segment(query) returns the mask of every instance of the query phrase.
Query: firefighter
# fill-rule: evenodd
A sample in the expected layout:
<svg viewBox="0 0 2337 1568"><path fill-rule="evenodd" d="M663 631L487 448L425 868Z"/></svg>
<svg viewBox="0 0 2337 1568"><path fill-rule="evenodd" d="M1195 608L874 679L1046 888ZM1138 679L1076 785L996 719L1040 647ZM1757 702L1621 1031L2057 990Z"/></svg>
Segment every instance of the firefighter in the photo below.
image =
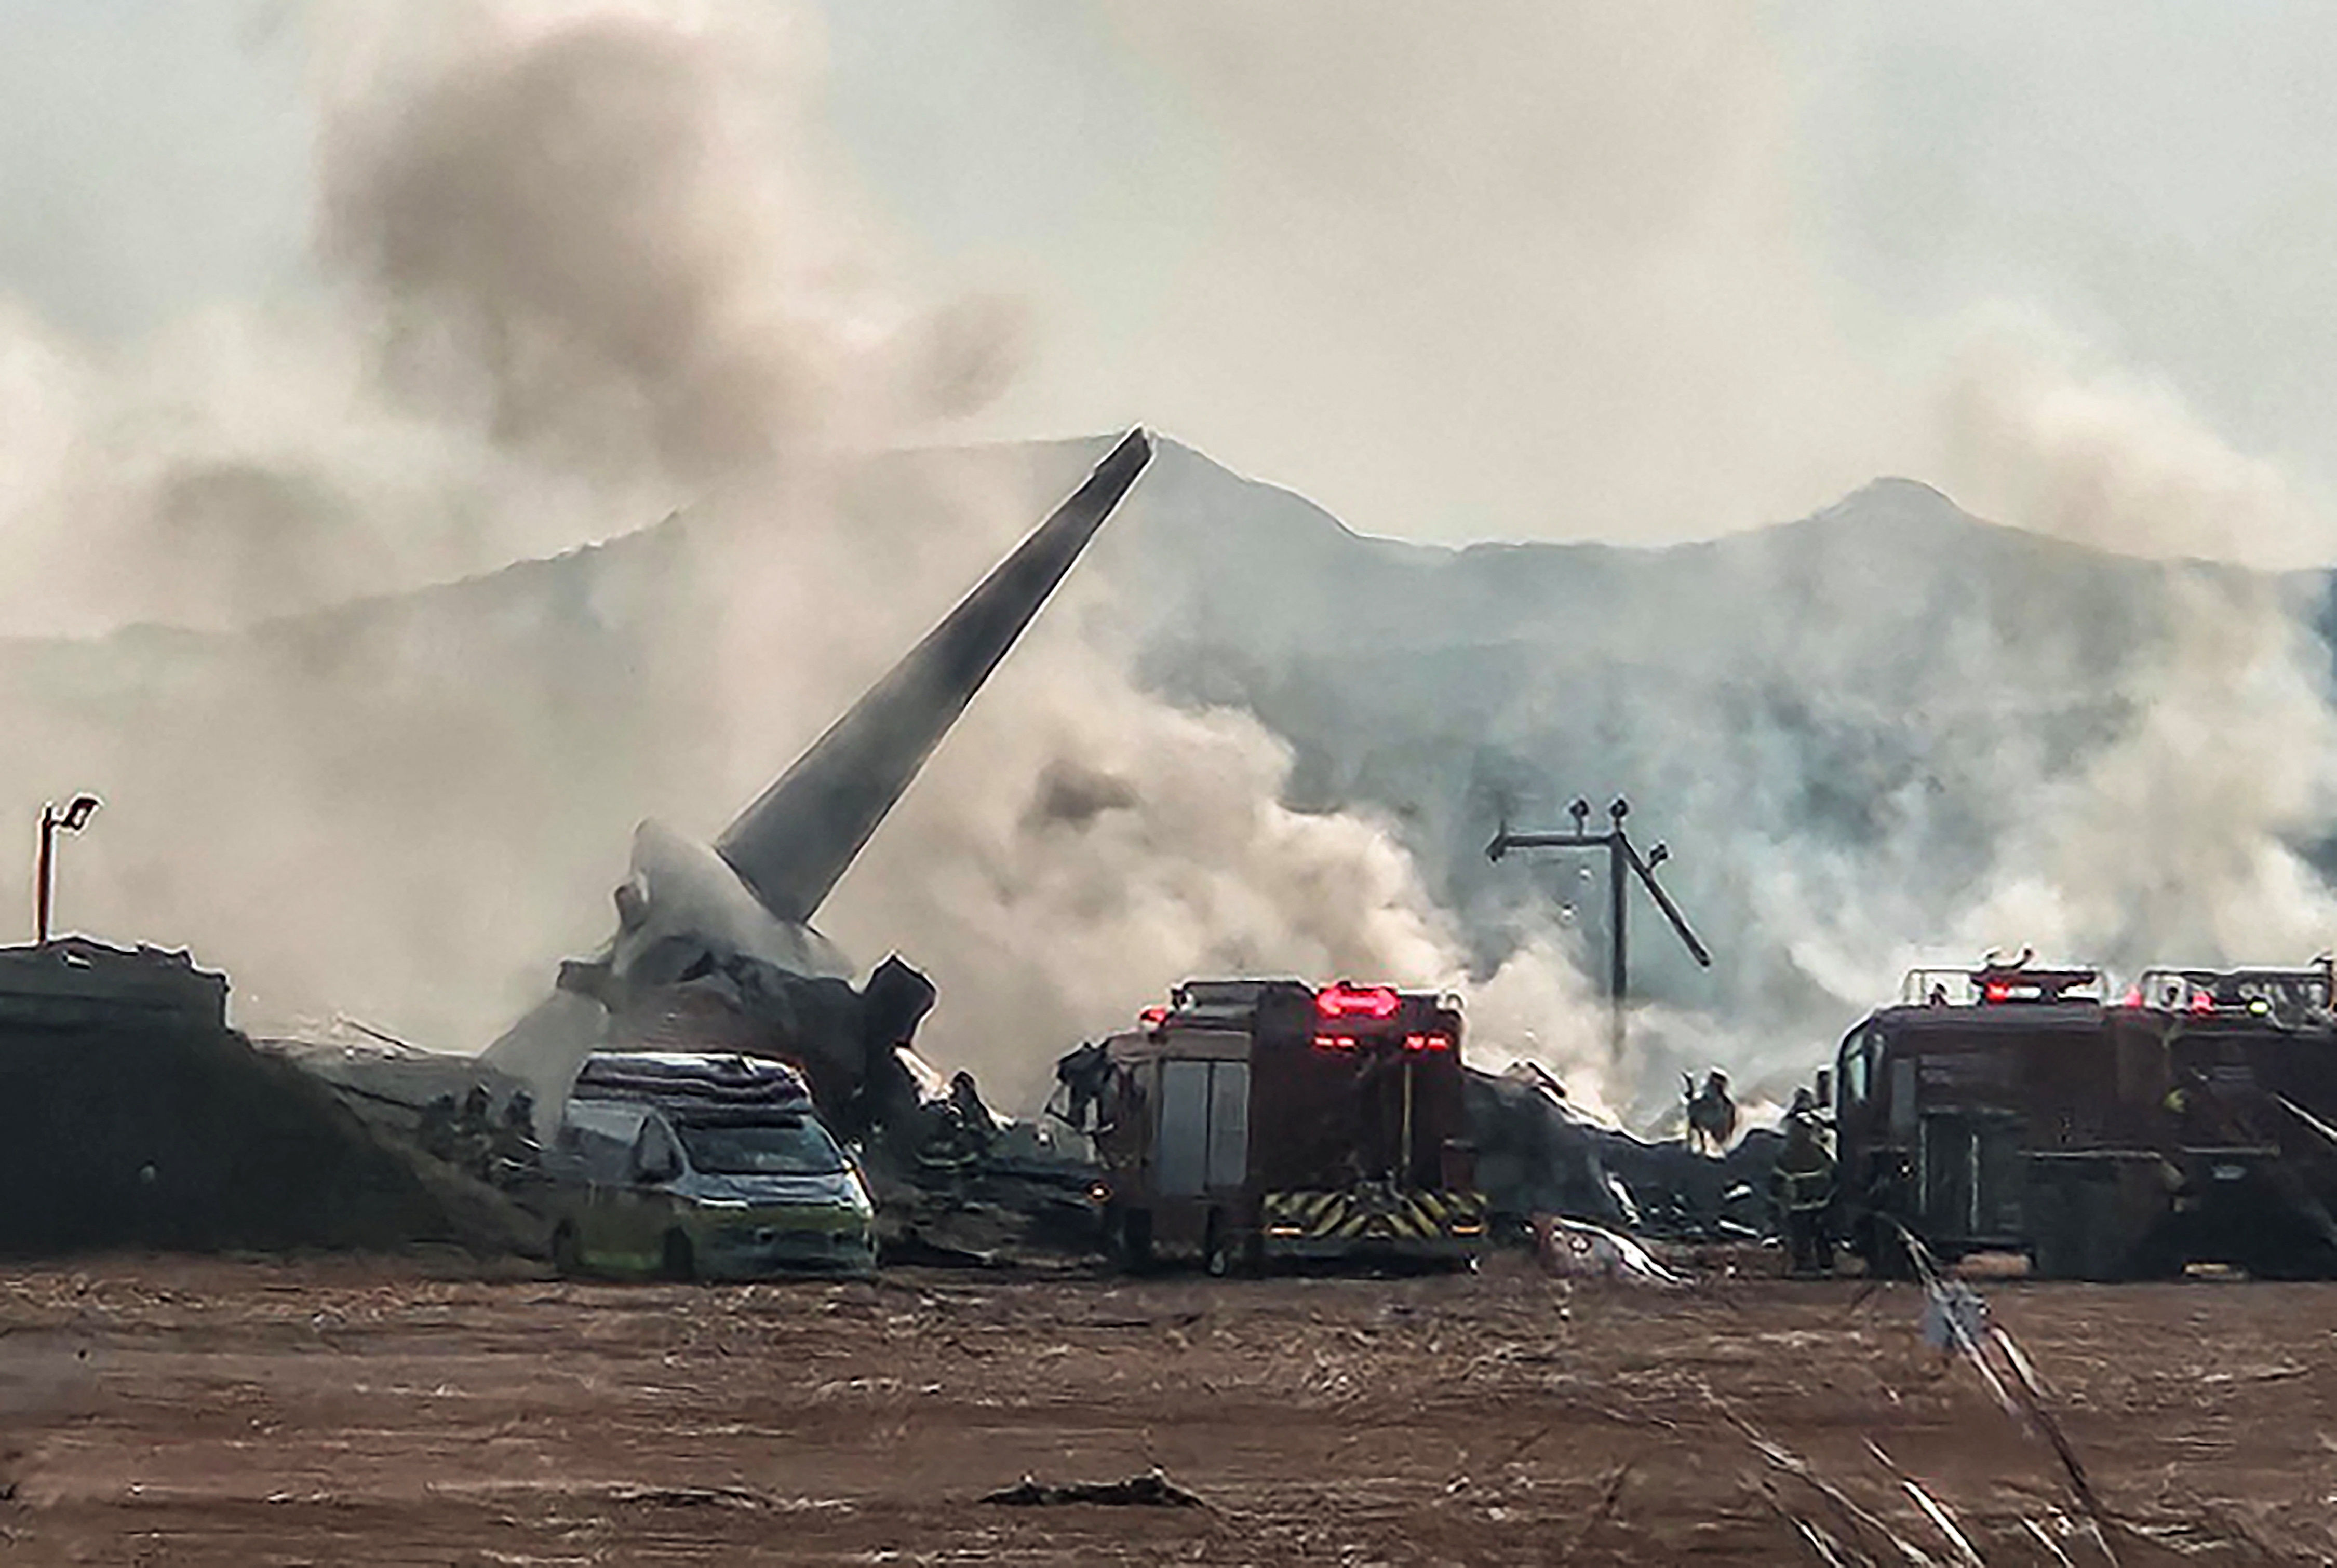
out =
<svg viewBox="0 0 2337 1568"><path fill-rule="evenodd" d="M1772 1175L1773 1193L1783 1222L1792 1274L1800 1277L1830 1271L1832 1246L1826 1225L1826 1211L1831 1202L1835 1162L1826 1147L1814 1099L1806 1088L1798 1090L1786 1119L1785 1145L1776 1157Z"/></svg>
<svg viewBox="0 0 2337 1568"><path fill-rule="evenodd" d="M961 1070L953 1076L945 1097L928 1107L928 1129L914 1155L920 1168L932 1181L958 1184L975 1174L1000 1133L998 1122L981 1098L972 1076Z"/></svg>
<svg viewBox="0 0 2337 1568"><path fill-rule="evenodd" d="M491 1179L494 1153L494 1131L491 1120L492 1097L484 1085L474 1085L462 1103L455 1129L455 1141L458 1164L482 1181Z"/></svg>
<svg viewBox="0 0 2337 1568"><path fill-rule="evenodd" d="M502 1120L493 1132L492 1144L494 1168L498 1176L512 1176L539 1165L541 1152L535 1140L533 1096L524 1088L514 1091L506 1104Z"/></svg>
<svg viewBox="0 0 2337 1568"><path fill-rule="evenodd" d="M417 1135L424 1150L434 1158L453 1164L458 1158L457 1135L458 1115L455 1099L450 1093L436 1097L421 1114Z"/></svg>
<svg viewBox="0 0 2337 1568"><path fill-rule="evenodd" d="M1701 1092L1693 1091L1693 1079L1683 1074L1684 1083L1689 1086L1686 1114L1689 1147L1699 1147L1716 1158L1725 1154L1736 1133L1738 1113L1729 1091L1726 1073L1716 1069L1709 1073Z"/></svg>
<svg viewBox="0 0 2337 1568"><path fill-rule="evenodd" d="M985 1151L1000 1134L997 1119L981 1098L975 1081L970 1073L961 1070L953 1075L949 1086L949 1103L964 1129L967 1143L978 1151Z"/></svg>

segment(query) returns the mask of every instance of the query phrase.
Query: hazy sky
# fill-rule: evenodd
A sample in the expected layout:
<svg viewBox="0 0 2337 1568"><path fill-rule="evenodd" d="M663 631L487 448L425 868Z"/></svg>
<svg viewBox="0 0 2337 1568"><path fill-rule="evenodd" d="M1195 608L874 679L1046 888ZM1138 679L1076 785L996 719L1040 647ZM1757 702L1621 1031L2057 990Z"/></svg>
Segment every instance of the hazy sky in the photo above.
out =
<svg viewBox="0 0 2337 1568"><path fill-rule="evenodd" d="M1238 0L835 0L807 16L825 148L910 287L1008 300L1024 325L1019 376L962 435L1089 433L1140 418L1244 470L1301 489L1366 531L1425 537L1687 538L1804 513L1883 471L1931 480L1977 509L2048 527L2080 496L2177 493L2191 524L2137 544L2279 559L2337 554L2324 497L2337 473L2330 297L2337 282L2337 9L2312 4L1667 4L1436 5ZM273 299L305 287L313 143L301 7L279 0L0 0L0 297L105 355L204 307ZM2102 472L2107 447L2145 451L2165 471Z"/></svg>

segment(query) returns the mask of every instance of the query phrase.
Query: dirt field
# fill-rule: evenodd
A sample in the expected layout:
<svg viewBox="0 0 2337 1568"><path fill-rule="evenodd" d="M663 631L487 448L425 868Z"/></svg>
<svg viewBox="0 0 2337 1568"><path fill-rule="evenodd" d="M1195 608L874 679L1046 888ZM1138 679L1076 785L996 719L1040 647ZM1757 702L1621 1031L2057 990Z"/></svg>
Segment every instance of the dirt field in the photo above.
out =
<svg viewBox="0 0 2337 1568"><path fill-rule="evenodd" d="M2069 1498L2049 1450L1999 1411L1968 1367L1941 1368L1917 1342L1915 1289L1732 1280L1670 1297L1555 1282L1505 1262L1475 1278L1235 1281L889 1274L880 1284L636 1288L460 1277L426 1261L342 1259L297 1263L121 1259L15 1271L0 1282L0 1417L5 1417L0 1563L430 1563L1101 1562L1452 1563L1814 1561L1788 1512L1847 1540L1853 1529L1806 1483L1772 1471L1728 1415L1743 1417L1940 1562L1951 1549L1863 1446L1872 1437L1964 1524L1988 1563L2104 1562L2091 1540L2062 1530ZM2033 1356L2113 1519L2108 1537L2120 1563L2325 1561L2337 1554L2337 1290L2201 1281L2165 1287L1990 1286L1996 1316ZM980 1499L1030 1475L1045 1483L1120 1480L1157 1466L1203 1501L1199 1506L1006 1505Z"/></svg>

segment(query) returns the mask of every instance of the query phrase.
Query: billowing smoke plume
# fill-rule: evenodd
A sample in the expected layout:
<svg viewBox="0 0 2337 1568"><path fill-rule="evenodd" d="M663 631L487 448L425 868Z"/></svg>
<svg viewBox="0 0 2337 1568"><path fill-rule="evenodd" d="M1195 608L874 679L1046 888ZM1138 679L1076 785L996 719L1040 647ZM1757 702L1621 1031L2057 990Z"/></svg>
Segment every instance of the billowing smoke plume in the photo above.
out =
<svg viewBox="0 0 2337 1568"><path fill-rule="evenodd" d="M328 149L325 252L379 300L388 374L403 388L463 414L487 437L591 475L663 472L699 481L763 463L816 460L867 415L873 355L853 340L851 315L874 306L818 278L828 240L805 195L788 187L777 127L757 124L751 82L724 59L734 40L645 15L610 11L548 24L484 17L435 71L344 107Z"/></svg>
<svg viewBox="0 0 2337 1568"><path fill-rule="evenodd" d="M2000 312L1977 326L1941 384L1946 470L1971 505L2011 523L2099 550L2168 562L2161 571L2128 575L2131 601L2149 607L2149 631L2114 672L2075 668L2067 644L2013 638L1998 662L2012 684L1995 696L2012 715L2040 695L2088 691L2107 704L2103 734L2079 736L2060 758L2028 747L2013 726L1983 783L2012 807L1960 908L1925 941L1899 920L1875 920L1872 896L1802 897L1794 907L1804 949L1844 943L1818 960L1832 979L1857 973L1872 987L1916 957L1969 959L1989 947L2100 962L2129 977L2149 962L2303 962L2337 936L2337 898L2307 859L2337 809L2337 714L2330 705L2330 650L2312 625L2325 587L2318 580L2220 564L2234 558L2291 564L2326 560L2337 537L2273 463L2231 450L2166 387L2086 362L2079 347L2045 324ZM1865 961L1842 965L1846 948L1865 949Z"/></svg>
<svg viewBox="0 0 2337 1568"><path fill-rule="evenodd" d="M953 740L925 790L912 795L835 901L838 929L881 932L934 960L945 985L927 1037L940 1054L973 1062L1022 1095L1041 1084L1057 1044L1126 1025L1129 1012L1182 978L1263 974L1382 981L1467 991L1481 1057L1499 1067L1512 1055L1539 1055L1564 1069L1573 1095L1600 1110L1610 1076L1585 987L1556 933L1517 948L1491 974L1470 974L1467 943L1453 917L1435 903L1389 826L1357 813L1300 813L1283 804L1292 762L1289 746L1243 711L1173 708L1139 691L1122 670L1093 657L1070 621L1037 631L1021 673L984 695L989 715Z"/></svg>
<svg viewBox="0 0 2337 1568"><path fill-rule="evenodd" d="M2021 524L2103 549L2192 561L2168 576L2167 637L2132 669L2124 693L2131 713L2112 744L2073 774L2037 792L1985 897L1961 924L1964 937L2023 940L2133 970L2148 961L2302 962L2337 939L2337 899L2301 852L2325 834L2337 803L2337 712L2330 707L2330 649L2310 628L2314 595L2305 581L2198 562L2241 559L2292 565L2328 560L2337 534L2271 463L2234 452L2205 427L2169 389L2081 365L2070 346L2032 327L2025 352L2000 329L1980 339L1949 386L1951 461L1979 493Z"/></svg>
<svg viewBox="0 0 2337 1568"><path fill-rule="evenodd" d="M573 13L484 7L425 24L403 10L361 16L327 41L318 258L328 287L296 312L228 312L124 365L98 365L16 329L1 392L45 384L10 453L35 476L8 494L10 538L36 557L74 613L19 622L75 630L133 617L247 628L233 638L152 632L44 650L4 696L36 789L100 788L111 803L65 860L65 919L101 933L188 943L233 972L248 1023L345 1010L438 1046L480 1045L604 930L632 819L650 813L710 835L1054 499L966 472L918 495L869 495L867 453L930 436L1008 374L1011 314L983 302L920 312L896 298L770 98L798 84L782 38L638 6ZM1022 651L854 874L826 922L870 963L895 946L941 982L934 1047L1026 1100L1054 1055L1191 973L1254 971L1460 984L1464 948L1386 832L1363 817L1284 807L1286 750L1245 715L1177 710L1145 694L1080 632L1075 605ZM620 533L680 508L679 526L611 544L533 596L522 579L298 618L298 613ZM121 684L83 709L53 681L83 662ZM1572 984L1556 950L1530 956L1537 1007Z"/></svg>

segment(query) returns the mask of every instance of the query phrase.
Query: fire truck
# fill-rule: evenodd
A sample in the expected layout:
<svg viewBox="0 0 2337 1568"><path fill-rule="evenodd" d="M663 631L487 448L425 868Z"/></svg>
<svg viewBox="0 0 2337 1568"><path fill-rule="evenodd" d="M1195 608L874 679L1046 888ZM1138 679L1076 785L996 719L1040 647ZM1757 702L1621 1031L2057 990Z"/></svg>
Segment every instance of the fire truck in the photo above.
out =
<svg viewBox="0 0 2337 1568"><path fill-rule="evenodd" d="M2234 1262L2259 1274L2323 1273L2337 1266L2337 1133L2325 1108L2337 1103L2337 1043L2328 969L2150 969L2117 1002L2107 998L2096 969L2034 968L2025 963L1911 971L1896 1004L1875 1010L1843 1039L1831 1078L1838 1147L1838 1221L1875 1272L1903 1271L1902 1227L1943 1259L1987 1250L2026 1252L2041 1278L2117 1279L2165 1275L2196 1261Z"/></svg>
<svg viewBox="0 0 2337 1568"><path fill-rule="evenodd" d="M2162 969L2146 971L2126 999L2158 1020L2166 1048L2164 1105L2175 1150L2175 1244L2187 1260L2234 1262L2262 1277L2329 1277L2337 1271L2337 1018L2332 1018L2331 963L2327 959L2303 969Z"/></svg>
<svg viewBox="0 0 2337 1568"><path fill-rule="evenodd" d="M1296 980L1190 980L1140 1017L1139 1028L1101 1041L1095 1144L1107 1174L1106 1232L1122 1263L1140 1268L1162 1251L1198 1252L1213 1274L1298 1259L1466 1263L1484 1248L1487 1202L1476 1189L1464 1120L1459 999L1342 981L1318 989Z"/></svg>

